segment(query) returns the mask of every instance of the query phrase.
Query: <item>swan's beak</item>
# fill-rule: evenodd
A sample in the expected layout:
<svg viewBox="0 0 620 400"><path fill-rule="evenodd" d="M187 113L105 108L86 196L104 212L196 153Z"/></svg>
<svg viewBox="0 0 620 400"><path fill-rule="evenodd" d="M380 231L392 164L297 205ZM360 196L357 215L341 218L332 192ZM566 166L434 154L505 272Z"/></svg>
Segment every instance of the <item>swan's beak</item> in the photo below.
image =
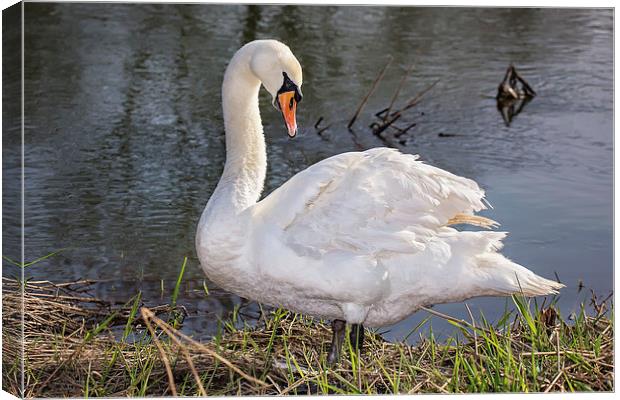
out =
<svg viewBox="0 0 620 400"><path fill-rule="evenodd" d="M295 99L295 91L289 91L280 93L277 98L279 107L282 112L288 131L289 138L295 137L297 132L296 115L296 108L297 102Z"/></svg>

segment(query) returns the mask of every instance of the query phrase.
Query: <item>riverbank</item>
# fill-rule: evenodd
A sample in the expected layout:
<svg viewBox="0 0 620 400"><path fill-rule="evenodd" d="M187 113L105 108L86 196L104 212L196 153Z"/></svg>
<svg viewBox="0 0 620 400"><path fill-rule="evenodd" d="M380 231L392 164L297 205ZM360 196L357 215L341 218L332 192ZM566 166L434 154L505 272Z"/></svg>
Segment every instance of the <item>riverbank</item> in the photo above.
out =
<svg viewBox="0 0 620 400"><path fill-rule="evenodd" d="M611 303L597 301L570 320L566 321L551 307L529 307L525 299L514 297L514 309L494 324L480 319L465 321L439 315L452 321L461 334L440 342L431 333L422 335L415 346L386 342L378 335L368 332L361 355L353 352L347 342L340 366L328 369L325 358L331 336L328 324L280 310L270 313L254 327L240 327L232 321L222 321L222 332L209 342L198 343L176 329L182 326L182 308L168 306L144 307L139 293L125 304L111 304L90 295L93 282L53 283L28 281L22 301L19 282L3 278L3 390L20 395L22 303L24 307L24 361L25 397L107 396L318 394L329 393L363 394L482 392L613 391L613 311Z"/></svg>

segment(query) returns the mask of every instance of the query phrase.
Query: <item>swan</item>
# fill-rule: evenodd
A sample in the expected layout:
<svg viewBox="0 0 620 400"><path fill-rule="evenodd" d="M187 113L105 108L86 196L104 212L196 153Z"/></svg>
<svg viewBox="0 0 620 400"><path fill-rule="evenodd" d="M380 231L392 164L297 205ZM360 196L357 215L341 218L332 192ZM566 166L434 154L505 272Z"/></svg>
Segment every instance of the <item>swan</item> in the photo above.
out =
<svg viewBox="0 0 620 400"><path fill-rule="evenodd" d="M222 175L199 220L195 245L200 264L209 279L226 290L255 301L332 321L332 340L328 358L331 364L338 360L347 324L352 324L351 335L355 334L355 347L360 348L363 338L363 326L380 327L401 321L423 306L463 300L477 296L504 296L519 293L529 296L555 294L564 285L541 277L499 254L506 232L489 231L460 231L450 226L463 223L489 228L497 225L493 220L473 214L486 208L483 190L473 181L421 162L416 155L403 154L394 149L380 148L340 154L321 161L300 172L259 202L267 170L266 149L258 102L261 83L271 95L275 106L281 111L289 137L297 134L296 109L301 100L302 68L287 45L274 40L257 40L246 44L235 53L226 69L222 87L222 99L226 144L226 159Z"/></svg>

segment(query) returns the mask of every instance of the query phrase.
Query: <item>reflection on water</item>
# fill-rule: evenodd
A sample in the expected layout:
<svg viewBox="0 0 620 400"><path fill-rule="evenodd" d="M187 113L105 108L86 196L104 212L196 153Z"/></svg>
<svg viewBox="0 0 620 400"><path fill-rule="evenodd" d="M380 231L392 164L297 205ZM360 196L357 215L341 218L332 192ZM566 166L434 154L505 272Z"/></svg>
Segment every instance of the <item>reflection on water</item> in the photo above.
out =
<svg viewBox="0 0 620 400"><path fill-rule="evenodd" d="M512 120L524 110L526 105L534 98L527 96L523 97L514 99L497 99L497 108L505 123L508 127L512 122Z"/></svg>
<svg viewBox="0 0 620 400"><path fill-rule="evenodd" d="M256 38L279 38L291 47L304 67L304 101L299 111L300 136L290 142L277 112L270 106L268 93L260 96L268 148L269 165L266 194L300 170L328 156L356 148L345 126L389 54L395 63L356 124L361 146L368 148L383 144L365 128L373 119L371 111L384 109L407 66L416 65L399 99L406 100L437 79L441 81L402 121L404 125L416 122L402 151L421 154L424 160L480 182L495 208L486 213L510 232L504 253L548 278L556 272L566 285L559 302L566 314L582 299L577 292L578 279L604 295L612 289L612 10L273 6L136 5L126 4L26 4L26 9L25 52L25 91L26 259L31 260L63 247L67 250L27 270L34 277L60 281L81 278L100 279L97 296L125 299L139 289L150 304L167 300L184 255L190 258L183 304L191 311L185 329L200 336L214 333L216 316L240 303L239 299L212 286L208 298L202 291L203 276L192 248L196 224L224 165L224 141L219 88L226 62L243 43ZM496 109L494 94L507 65L514 62L538 93L536 99L507 128ZM19 221L7 214L18 209L19 199L4 192L4 254L19 260ZM7 183L19 179L19 130L5 130L3 175ZM503 299L480 299L469 302L491 318L504 310ZM391 328L386 337L402 338L422 317L417 315ZM466 316L463 304L440 306L444 312ZM312 127L321 116L329 127L321 138ZM4 275L16 275L16 269L4 264ZM437 321L434 328L452 331Z"/></svg>

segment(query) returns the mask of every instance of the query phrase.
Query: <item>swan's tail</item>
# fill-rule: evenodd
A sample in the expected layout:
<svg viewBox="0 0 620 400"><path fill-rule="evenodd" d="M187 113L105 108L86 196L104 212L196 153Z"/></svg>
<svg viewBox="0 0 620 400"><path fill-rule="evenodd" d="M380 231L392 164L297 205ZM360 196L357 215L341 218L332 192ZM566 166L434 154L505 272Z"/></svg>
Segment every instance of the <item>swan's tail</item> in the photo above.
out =
<svg viewBox="0 0 620 400"><path fill-rule="evenodd" d="M488 290L490 295L503 295L522 294L529 297L557 294L565 285L539 276L522 266L511 261L499 253L493 252L489 252L478 256L477 261L478 272L485 275L484 284L484 289Z"/></svg>

